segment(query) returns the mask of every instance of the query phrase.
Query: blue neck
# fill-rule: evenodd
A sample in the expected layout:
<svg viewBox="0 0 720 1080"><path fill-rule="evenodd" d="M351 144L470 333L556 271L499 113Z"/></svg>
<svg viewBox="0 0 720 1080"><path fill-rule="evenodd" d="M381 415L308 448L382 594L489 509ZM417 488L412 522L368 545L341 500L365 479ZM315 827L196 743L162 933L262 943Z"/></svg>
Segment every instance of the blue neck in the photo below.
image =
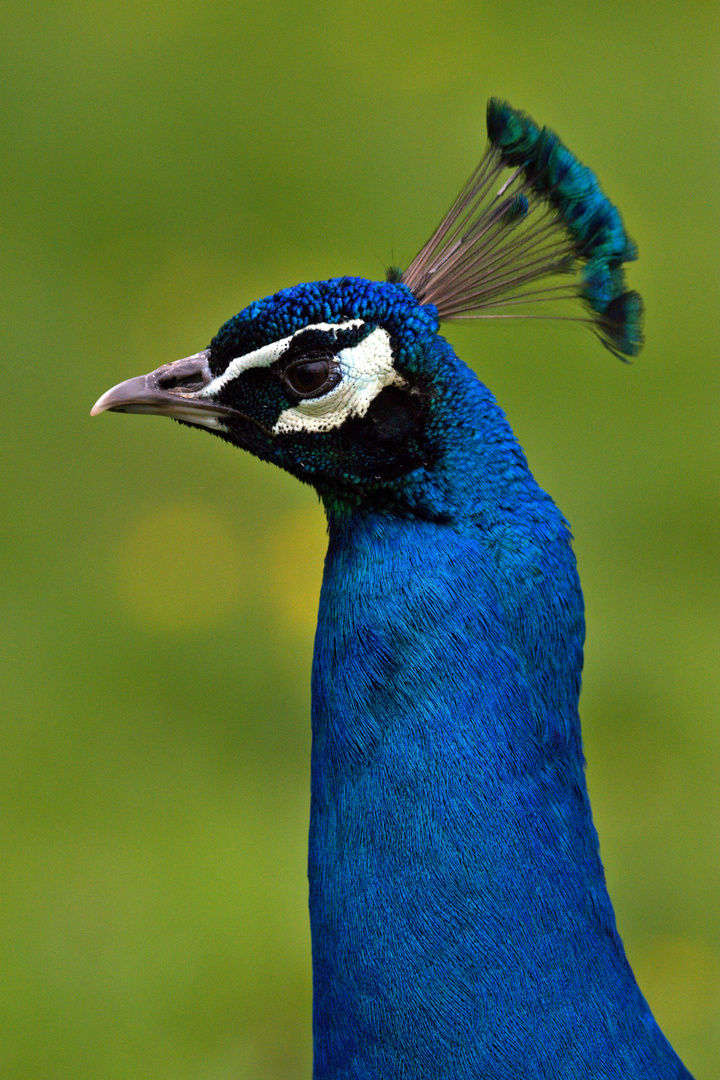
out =
<svg viewBox="0 0 720 1080"><path fill-rule="evenodd" d="M330 514L330 540L322 592L313 671L313 757L309 871L314 980L315 1078L488 1080L602 1077L606 1080L688 1077L653 1021L625 959L606 889L586 789L577 709L584 633L582 599L566 528L555 506L537 487L490 393L465 374L462 408L453 400L452 415L469 417L467 428L455 428L431 485L423 478L424 514L369 509Z"/></svg>

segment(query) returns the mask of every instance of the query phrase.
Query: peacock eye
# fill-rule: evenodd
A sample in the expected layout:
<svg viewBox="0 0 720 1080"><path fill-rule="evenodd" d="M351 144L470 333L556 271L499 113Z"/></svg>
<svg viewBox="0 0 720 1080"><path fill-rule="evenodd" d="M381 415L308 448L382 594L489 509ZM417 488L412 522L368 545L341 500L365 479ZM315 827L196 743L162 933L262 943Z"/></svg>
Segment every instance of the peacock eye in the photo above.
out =
<svg viewBox="0 0 720 1080"><path fill-rule="evenodd" d="M322 396L337 385L341 378L341 372L337 363L333 358L316 358L294 362L283 373L284 380L293 393L301 398L310 398Z"/></svg>

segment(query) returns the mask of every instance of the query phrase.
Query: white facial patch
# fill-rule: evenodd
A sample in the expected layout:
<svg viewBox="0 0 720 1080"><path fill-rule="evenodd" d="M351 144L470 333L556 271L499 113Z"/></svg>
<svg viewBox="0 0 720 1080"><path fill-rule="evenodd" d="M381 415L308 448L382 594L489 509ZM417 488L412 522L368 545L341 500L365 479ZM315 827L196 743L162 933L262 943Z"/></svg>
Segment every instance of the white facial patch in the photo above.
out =
<svg viewBox="0 0 720 1080"><path fill-rule="evenodd" d="M310 330L330 331L362 326L363 322L357 319L338 324L321 323L305 326L289 336L264 346L234 359L230 362L224 372L203 388L197 393L196 397L213 397L229 382L247 370L258 367L268 367L282 356L296 336Z"/></svg>
<svg viewBox="0 0 720 1080"><path fill-rule="evenodd" d="M335 357L341 371L341 381L322 397L305 399L282 412L272 430L274 435L296 431L324 432L340 426L351 416L364 416L371 403L384 387L393 384L404 385L404 380L393 367L390 335L382 328L377 328L357 345L343 349ZM359 325L356 323L348 323L344 326Z"/></svg>
<svg viewBox="0 0 720 1080"><path fill-rule="evenodd" d="M273 435L297 431L324 432L340 426L350 417L365 415L371 403L384 387L393 384L404 385L405 381L393 367L390 335L382 328L377 328L357 345L343 349L335 356L341 372L341 381L322 397L304 399L281 413L272 430ZM294 338L309 330L334 331L363 326L363 320L356 319L337 324L320 323L302 327L292 335L266 345L232 360L224 371L194 395L198 398L213 398L230 381L251 368L268 367L281 358Z"/></svg>

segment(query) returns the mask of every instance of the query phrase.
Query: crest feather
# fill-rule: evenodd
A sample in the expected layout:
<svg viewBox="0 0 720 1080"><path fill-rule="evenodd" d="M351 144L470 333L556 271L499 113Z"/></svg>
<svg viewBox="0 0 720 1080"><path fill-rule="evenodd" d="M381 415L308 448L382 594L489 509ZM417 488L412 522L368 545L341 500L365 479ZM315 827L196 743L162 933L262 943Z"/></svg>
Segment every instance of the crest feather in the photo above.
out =
<svg viewBox="0 0 720 1080"><path fill-rule="evenodd" d="M589 323L605 346L622 359L637 355L642 345L642 301L638 293L627 289L623 264L637 258L637 249L627 234L618 210L604 195L593 172L580 163L549 128L539 128L529 116L496 98L487 103L488 146L484 157L430 239L402 275L402 281L421 303L435 305L441 321L471 318L543 318L570 319ZM585 309L585 315L556 314L545 305L579 298Z"/></svg>

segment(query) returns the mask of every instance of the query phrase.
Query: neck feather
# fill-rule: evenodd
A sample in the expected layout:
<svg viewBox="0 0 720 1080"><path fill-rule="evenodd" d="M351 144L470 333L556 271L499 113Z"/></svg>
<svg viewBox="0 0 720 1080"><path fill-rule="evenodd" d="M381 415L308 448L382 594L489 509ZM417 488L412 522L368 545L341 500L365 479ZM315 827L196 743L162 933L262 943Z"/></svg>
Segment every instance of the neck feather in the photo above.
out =
<svg viewBox="0 0 720 1080"><path fill-rule="evenodd" d="M449 455L432 497L447 510L435 519L378 508L332 514L314 658L312 796L309 869L314 981L315 1080L357 1077L412 1078L589 1077L603 1058L612 1079L687 1076L654 1023L627 964L606 889L586 791L577 707L583 646L582 599L566 527L551 501L538 489L513 441L486 442L474 475L466 464L479 455L455 436L457 475ZM453 497L465 504L453 513Z"/></svg>

